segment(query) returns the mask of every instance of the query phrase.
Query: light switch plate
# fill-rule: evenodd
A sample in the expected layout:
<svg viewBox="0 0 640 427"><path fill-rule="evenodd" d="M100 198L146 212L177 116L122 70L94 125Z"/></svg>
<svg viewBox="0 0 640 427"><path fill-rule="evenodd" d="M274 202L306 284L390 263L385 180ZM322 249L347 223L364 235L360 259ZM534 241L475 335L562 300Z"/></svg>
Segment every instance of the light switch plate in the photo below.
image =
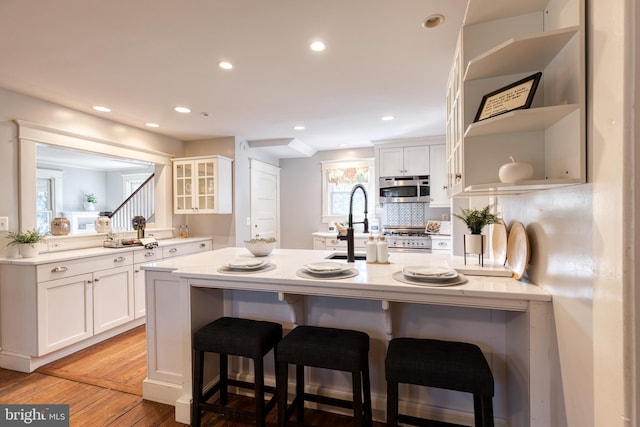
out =
<svg viewBox="0 0 640 427"><path fill-rule="evenodd" d="M0 217L0 231L8 231L9 228L8 223L8 217Z"/></svg>

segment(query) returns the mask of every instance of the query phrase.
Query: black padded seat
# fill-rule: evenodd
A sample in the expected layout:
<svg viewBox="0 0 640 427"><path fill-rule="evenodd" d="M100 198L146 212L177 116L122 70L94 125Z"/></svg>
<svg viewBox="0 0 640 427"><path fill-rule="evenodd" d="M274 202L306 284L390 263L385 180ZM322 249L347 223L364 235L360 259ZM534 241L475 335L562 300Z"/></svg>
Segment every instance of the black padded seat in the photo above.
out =
<svg viewBox="0 0 640 427"><path fill-rule="evenodd" d="M222 317L206 325L195 332L193 337L192 344L194 357L193 372L193 387L192 426L199 426L201 421L201 411L205 410L230 416L255 419L256 426L266 426L265 418L276 402L277 397L276 388L264 386L264 367L263 358L270 350L274 348L282 336L282 326L277 323L229 317ZM227 385L253 389L255 393L255 412L248 412L226 407L228 396ZM246 382L228 378L228 355L245 357L253 359L254 369L254 383ZM207 393L203 394L203 382L204 352L219 353L220 372L219 380ZM220 391L219 403L206 403L218 391ZM264 398L265 391L273 393L273 397L265 405Z"/></svg>
<svg viewBox="0 0 640 427"><path fill-rule="evenodd" d="M304 423L304 402L308 401L351 409L354 411L354 422L356 426L370 426L372 422L370 385L368 355L369 351L369 337L366 333L359 331L312 326L298 326L281 340L276 349L278 401L278 426L284 427L295 409L297 416L296 422L300 425ZM304 366L351 372L352 376L353 397L352 401L311 394L304 391ZM287 408L288 364L296 365L296 392L293 402Z"/></svg>
<svg viewBox="0 0 640 427"><path fill-rule="evenodd" d="M468 343L428 339L406 338L394 338L389 344L385 364L385 374L387 382L387 426L397 426L399 421L419 426L424 420L398 413L398 383L404 383L472 393L474 397L475 426L494 426L492 400L494 393L494 379L490 368L482 352L478 346Z"/></svg>

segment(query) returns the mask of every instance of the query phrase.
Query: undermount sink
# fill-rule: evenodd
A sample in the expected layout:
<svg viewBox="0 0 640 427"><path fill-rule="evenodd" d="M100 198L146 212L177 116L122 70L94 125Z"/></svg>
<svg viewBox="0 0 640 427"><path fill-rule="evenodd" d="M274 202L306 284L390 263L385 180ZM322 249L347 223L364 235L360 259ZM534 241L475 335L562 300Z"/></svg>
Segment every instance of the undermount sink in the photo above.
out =
<svg viewBox="0 0 640 427"><path fill-rule="evenodd" d="M341 260L346 260L347 258L347 253L337 252L326 257L326 259ZM354 257L355 260L366 260L366 254L355 254Z"/></svg>

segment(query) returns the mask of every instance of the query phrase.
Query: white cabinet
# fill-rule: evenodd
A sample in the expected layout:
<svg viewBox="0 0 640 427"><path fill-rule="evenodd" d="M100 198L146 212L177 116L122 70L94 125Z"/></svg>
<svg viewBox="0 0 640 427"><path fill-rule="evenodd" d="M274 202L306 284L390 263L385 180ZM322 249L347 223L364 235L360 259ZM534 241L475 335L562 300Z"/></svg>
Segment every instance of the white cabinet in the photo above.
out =
<svg viewBox="0 0 640 427"><path fill-rule="evenodd" d="M0 367L29 373L45 364L141 324L145 322L145 272L139 268L142 264L162 259L165 251L168 257L210 250L213 242L209 239L183 239L151 250L140 247L135 249L105 249L105 254L97 248L60 253L57 261L55 254L42 254L44 261L38 264L37 259L14 260L0 265Z"/></svg>
<svg viewBox="0 0 640 427"><path fill-rule="evenodd" d="M336 235L328 237L313 236L314 249L319 250L326 250L339 251L343 252L347 250L347 241L338 239ZM369 237L354 237L354 248L359 251L364 251L366 248L366 243Z"/></svg>
<svg viewBox="0 0 640 427"><path fill-rule="evenodd" d="M392 147L379 149L379 177L401 176L429 175L429 145L422 145L418 146Z"/></svg>
<svg viewBox="0 0 640 427"><path fill-rule="evenodd" d="M38 283L37 288L37 306L35 312L30 314L36 313L37 325L33 325L30 319L20 328L13 328L17 333L20 329L26 339L31 334L38 339L36 343L29 340L18 340L18 337L12 337L11 331L5 331L4 323L5 317L3 315L3 349L22 353L22 351L34 356L39 356L84 340L93 336L93 297L92 274L88 273L81 275ZM3 292L2 298L10 294Z"/></svg>
<svg viewBox="0 0 640 427"><path fill-rule="evenodd" d="M451 236L437 235L431 235L432 247L432 253L437 254L451 254L452 246Z"/></svg>
<svg viewBox="0 0 640 427"><path fill-rule="evenodd" d="M207 214L211 213L226 214L232 213L232 159L220 156L212 156L210 157L184 158L173 160L173 201L175 214Z"/></svg>
<svg viewBox="0 0 640 427"><path fill-rule="evenodd" d="M450 207L450 202L447 193L447 178L446 173L447 169L446 154L446 147L443 143L439 145L431 145L430 148L430 203L430 207Z"/></svg>
<svg viewBox="0 0 640 427"><path fill-rule="evenodd" d="M102 271L94 273L92 281L93 289L93 331L95 335L106 331L134 320L135 316L134 309L134 280L131 265L132 260L128 260L129 265ZM123 265L127 261L122 261Z"/></svg>
<svg viewBox="0 0 640 427"><path fill-rule="evenodd" d="M586 108L584 10L584 0L568 0L561 5L551 2L528 0L520 2L495 2L491 0L470 0L451 71L447 96L447 148L448 166L447 185L450 195L501 194L513 194L586 182ZM535 94L531 108L515 110L476 122L475 118L483 97L536 72L542 72L542 78ZM498 172L501 165L509 162L509 155L534 166L534 175L531 180L512 184L499 183Z"/></svg>

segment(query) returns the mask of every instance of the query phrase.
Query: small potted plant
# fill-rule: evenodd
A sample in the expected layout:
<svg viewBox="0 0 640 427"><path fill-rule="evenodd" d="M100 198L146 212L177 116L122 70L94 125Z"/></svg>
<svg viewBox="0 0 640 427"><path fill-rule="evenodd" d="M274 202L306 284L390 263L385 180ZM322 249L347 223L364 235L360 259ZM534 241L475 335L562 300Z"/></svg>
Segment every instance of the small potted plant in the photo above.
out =
<svg viewBox="0 0 640 427"><path fill-rule="evenodd" d="M38 256L39 250L39 244L46 241L46 237L49 233L43 234L34 229L32 230L28 230L24 232L15 232L9 233L7 237L11 240L8 245L10 246L17 245L20 255L25 258Z"/></svg>
<svg viewBox="0 0 640 427"><path fill-rule="evenodd" d="M95 210L95 204L97 203L97 199L95 195L92 193L88 194L84 194L84 200L83 205L86 211L91 211Z"/></svg>
<svg viewBox="0 0 640 427"><path fill-rule="evenodd" d="M475 209L461 209L461 214L452 214L456 217L460 219L465 223L471 234L465 234L465 253L478 254L483 255L483 245L484 241L482 233L483 228L487 225L498 223L501 219L490 211L493 206L489 205L481 210Z"/></svg>

